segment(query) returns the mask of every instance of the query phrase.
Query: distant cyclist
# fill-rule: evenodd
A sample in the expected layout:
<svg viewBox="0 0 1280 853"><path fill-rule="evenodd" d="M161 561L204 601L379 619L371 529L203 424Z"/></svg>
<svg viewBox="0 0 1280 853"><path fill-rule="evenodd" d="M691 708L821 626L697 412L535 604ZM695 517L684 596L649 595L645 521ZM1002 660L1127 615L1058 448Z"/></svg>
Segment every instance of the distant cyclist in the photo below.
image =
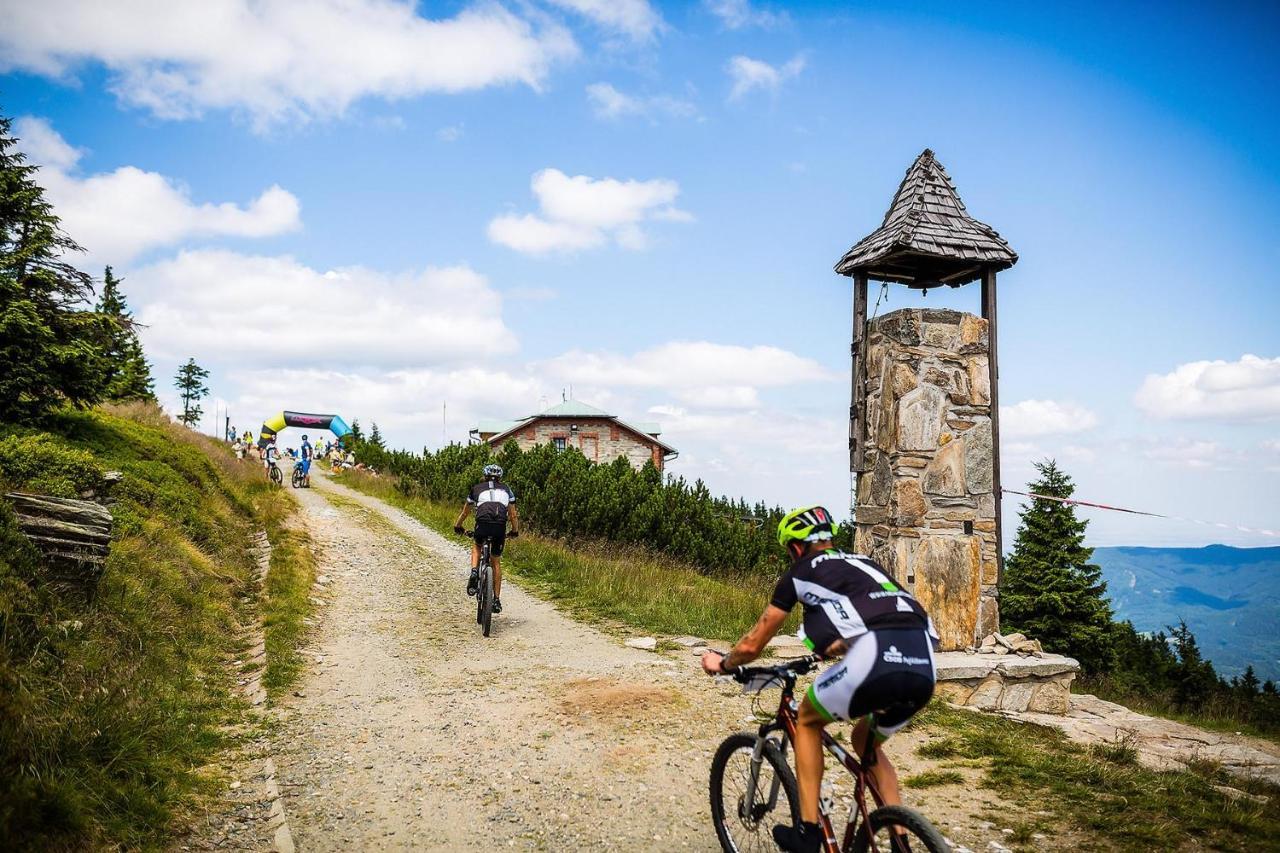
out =
<svg viewBox="0 0 1280 853"><path fill-rule="evenodd" d="M302 435L302 443L299 450L299 459L303 472L306 486L310 486L309 472L313 456L313 449L308 439L308 435Z"/></svg>
<svg viewBox="0 0 1280 853"><path fill-rule="evenodd" d="M264 468L269 480L272 466L279 460L279 451L273 436L269 441L263 451Z"/></svg>
<svg viewBox="0 0 1280 853"><path fill-rule="evenodd" d="M485 480L473 486L454 527L456 532L464 533L463 524L469 513L474 511L476 518L473 540L470 575L467 586L467 594L473 596L477 594L479 579L478 569L481 543L485 538L491 541L490 555L494 578L494 592L493 613L502 612L500 597L502 579L501 560L509 521L511 526L510 537L518 537L518 517L514 492L501 479L504 470L497 464L489 464L484 467Z"/></svg>
<svg viewBox="0 0 1280 853"><path fill-rule="evenodd" d="M801 703L794 745L801 823L797 826L776 826L773 837L782 850L817 853L822 840L818 822L820 788L824 769L821 730L835 720L857 721L851 738L853 750L860 755L868 737L868 715L877 712L877 761L870 770L887 805L901 804L896 772L879 745L908 722L931 699L936 678L932 648L937 635L925 610L870 557L836 550L831 542L838 528L825 507L815 506L790 511L779 523L778 539L794 563L777 583L772 599L753 628L724 657L710 650L701 657L704 670L711 674L730 671L758 657L798 602L803 606L802 636L815 653L840 660L817 677Z"/></svg>

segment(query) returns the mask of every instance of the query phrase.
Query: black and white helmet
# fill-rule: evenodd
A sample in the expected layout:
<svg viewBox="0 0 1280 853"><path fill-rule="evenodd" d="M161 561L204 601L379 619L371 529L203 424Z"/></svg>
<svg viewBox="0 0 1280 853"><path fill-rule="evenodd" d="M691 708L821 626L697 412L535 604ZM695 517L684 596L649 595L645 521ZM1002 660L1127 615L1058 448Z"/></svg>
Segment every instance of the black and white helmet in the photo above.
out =
<svg viewBox="0 0 1280 853"><path fill-rule="evenodd" d="M502 466L492 463L485 466L483 470L484 476L487 478L500 478L503 474Z"/></svg>

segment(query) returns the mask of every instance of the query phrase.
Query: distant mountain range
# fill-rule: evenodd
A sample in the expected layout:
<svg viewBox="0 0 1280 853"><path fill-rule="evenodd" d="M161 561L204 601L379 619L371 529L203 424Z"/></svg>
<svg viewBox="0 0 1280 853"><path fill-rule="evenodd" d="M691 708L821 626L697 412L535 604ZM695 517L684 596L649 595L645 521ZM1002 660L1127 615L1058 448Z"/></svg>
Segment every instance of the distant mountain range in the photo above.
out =
<svg viewBox="0 0 1280 853"><path fill-rule="evenodd" d="M1129 619L1139 631L1159 631L1183 619L1193 631L1204 655L1222 676L1240 675L1250 663L1260 679L1280 680L1280 547L1247 548L1213 545L1201 548L1102 547L1094 550L1094 562L1101 566L1117 619Z"/></svg>

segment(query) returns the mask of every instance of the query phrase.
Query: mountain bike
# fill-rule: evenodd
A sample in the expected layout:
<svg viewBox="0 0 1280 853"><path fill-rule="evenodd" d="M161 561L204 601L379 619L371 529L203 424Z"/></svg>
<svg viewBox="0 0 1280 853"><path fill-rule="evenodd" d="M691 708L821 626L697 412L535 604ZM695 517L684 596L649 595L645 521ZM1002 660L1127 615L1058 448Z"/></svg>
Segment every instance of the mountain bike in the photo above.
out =
<svg viewBox="0 0 1280 853"><path fill-rule="evenodd" d="M774 824L798 825L800 818L797 785L787 757L798 723L798 704L794 697L797 678L815 668L822 658L809 655L774 667L741 667L730 676L744 685L743 692L757 695L769 687L781 687L782 693L777 712L767 717L755 734L743 732L731 735L717 748L710 771L710 804L717 835L724 851L777 850L771 831ZM876 759L875 738L869 736L861 757L849 753L825 729L822 734L822 745L855 780L855 788L842 840L838 844L827 798L821 800L819 819L825 853L863 853L875 851L947 853L950 849L937 829L920 813L901 805L886 805L869 772ZM875 809L868 808L867 792L874 802ZM875 715L871 715L871 732L875 727Z"/></svg>
<svg viewBox="0 0 1280 853"><path fill-rule="evenodd" d="M268 473L269 479L275 486L282 486L282 472L273 459L269 464Z"/></svg>
<svg viewBox="0 0 1280 853"><path fill-rule="evenodd" d="M494 585L491 561L491 539L486 536L479 539L480 549L480 558L478 566L479 582L476 596L477 606L477 623L481 625L484 637L490 637L494 597ZM466 535L475 539L475 531L468 531Z"/></svg>
<svg viewBox="0 0 1280 853"><path fill-rule="evenodd" d="M297 461L294 466L291 477L291 484L293 488L301 488L306 486L306 478L301 461Z"/></svg>

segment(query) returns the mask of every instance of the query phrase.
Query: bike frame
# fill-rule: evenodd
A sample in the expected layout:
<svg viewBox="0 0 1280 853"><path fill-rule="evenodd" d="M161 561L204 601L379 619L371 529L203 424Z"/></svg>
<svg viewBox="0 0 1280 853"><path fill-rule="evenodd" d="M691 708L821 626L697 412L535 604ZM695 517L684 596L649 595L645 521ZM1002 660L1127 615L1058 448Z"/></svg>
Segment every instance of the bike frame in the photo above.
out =
<svg viewBox="0 0 1280 853"><path fill-rule="evenodd" d="M850 849L857 830L863 826L870 833L869 810L865 794L869 791L877 809L884 806L884 800L867 772L875 761L876 745L873 724L868 730L867 745L860 759L841 746L824 728L822 732L822 746L855 778L854 804L850 809L850 818L841 843L837 844L834 829L825 804L819 801L819 824L823 833L823 846L826 853L838 853ZM760 726L756 745L751 758L751 772L745 797L747 803L755 803L756 786L765 748L771 733L785 732L783 747L784 757L786 745L793 743L798 725L798 704L794 698L795 676L784 683L778 712L774 720ZM768 800L771 807L775 803L780 782L774 779ZM877 851L874 837L870 837L870 850Z"/></svg>

